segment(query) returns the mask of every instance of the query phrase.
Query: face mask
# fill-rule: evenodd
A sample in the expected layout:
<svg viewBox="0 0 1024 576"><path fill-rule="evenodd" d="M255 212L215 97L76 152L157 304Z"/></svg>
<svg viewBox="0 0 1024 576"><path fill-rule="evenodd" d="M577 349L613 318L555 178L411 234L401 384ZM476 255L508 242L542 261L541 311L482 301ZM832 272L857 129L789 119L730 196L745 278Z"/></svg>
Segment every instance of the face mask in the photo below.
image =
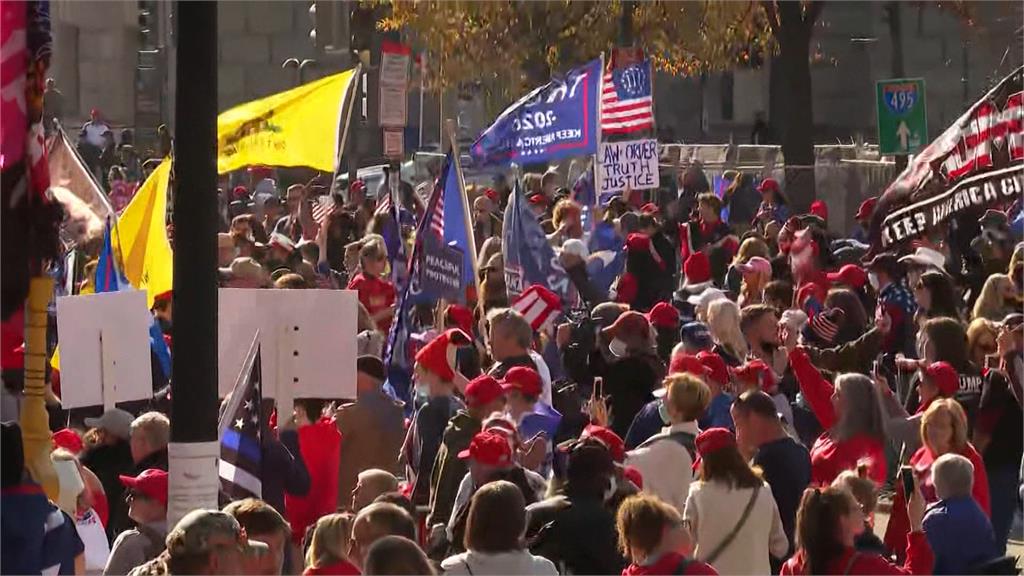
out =
<svg viewBox="0 0 1024 576"><path fill-rule="evenodd" d="M621 357L626 356L627 352L627 346L625 342L615 337L609 344L609 349L614 356Z"/></svg>
<svg viewBox="0 0 1024 576"><path fill-rule="evenodd" d="M605 491L603 497L603 501L607 502L611 500L614 496L617 490L617 480L614 475L609 478L609 486Z"/></svg>
<svg viewBox="0 0 1024 576"><path fill-rule="evenodd" d="M664 423L668 424L670 422L670 418L667 407L664 401L659 404L658 409L659 415Z"/></svg>
<svg viewBox="0 0 1024 576"><path fill-rule="evenodd" d="M879 280L877 274L873 272L869 272L868 276L868 280L873 290L878 291L879 289Z"/></svg>

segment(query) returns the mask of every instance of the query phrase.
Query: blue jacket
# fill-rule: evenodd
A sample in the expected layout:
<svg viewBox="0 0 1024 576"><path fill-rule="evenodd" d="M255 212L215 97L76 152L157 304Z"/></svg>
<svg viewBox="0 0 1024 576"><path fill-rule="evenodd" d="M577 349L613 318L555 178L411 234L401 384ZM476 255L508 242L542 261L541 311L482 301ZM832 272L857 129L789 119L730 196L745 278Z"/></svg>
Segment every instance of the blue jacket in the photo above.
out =
<svg viewBox="0 0 1024 576"><path fill-rule="evenodd" d="M641 410L637 413L628 429L624 442L626 450L632 450L654 435L660 433L664 427L669 425L660 413L662 399L656 399L644 405Z"/></svg>
<svg viewBox="0 0 1024 576"><path fill-rule="evenodd" d="M970 567L999 557L1000 553L996 544L992 526L988 518L971 495L942 500L929 506L923 521L924 532L935 556L934 574L967 574Z"/></svg>

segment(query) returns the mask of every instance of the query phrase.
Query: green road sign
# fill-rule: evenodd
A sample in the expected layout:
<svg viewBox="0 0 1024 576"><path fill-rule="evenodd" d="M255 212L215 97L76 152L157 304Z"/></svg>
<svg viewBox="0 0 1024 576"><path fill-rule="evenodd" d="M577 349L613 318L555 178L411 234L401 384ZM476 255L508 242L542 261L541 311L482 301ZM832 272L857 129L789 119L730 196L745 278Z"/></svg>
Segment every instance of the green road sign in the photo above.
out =
<svg viewBox="0 0 1024 576"><path fill-rule="evenodd" d="M917 78L883 80L876 83L878 139L881 155L899 155L914 154L920 151L928 142L924 79Z"/></svg>

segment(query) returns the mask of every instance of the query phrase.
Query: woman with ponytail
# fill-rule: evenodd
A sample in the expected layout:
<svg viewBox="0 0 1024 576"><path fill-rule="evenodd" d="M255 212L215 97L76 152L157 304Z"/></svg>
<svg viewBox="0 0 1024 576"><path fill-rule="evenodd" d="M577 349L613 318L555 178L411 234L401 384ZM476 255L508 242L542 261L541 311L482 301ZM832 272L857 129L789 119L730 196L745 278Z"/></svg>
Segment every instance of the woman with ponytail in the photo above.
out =
<svg viewBox="0 0 1024 576"><path fill-rule="evenodd" d="M848 575L912 575L932 574L934 557L921 527L924 510L923 500L917 488L908 506L908 514L912 520L913 531L907 537L907 559L903 566L898 566L877 554L855 549L855 540L865 529L864 513L860 504L846 488L833 486L825 489L808 489L804 494L797 515L797 552L782 566L781 575L827 574Z"/></svg>

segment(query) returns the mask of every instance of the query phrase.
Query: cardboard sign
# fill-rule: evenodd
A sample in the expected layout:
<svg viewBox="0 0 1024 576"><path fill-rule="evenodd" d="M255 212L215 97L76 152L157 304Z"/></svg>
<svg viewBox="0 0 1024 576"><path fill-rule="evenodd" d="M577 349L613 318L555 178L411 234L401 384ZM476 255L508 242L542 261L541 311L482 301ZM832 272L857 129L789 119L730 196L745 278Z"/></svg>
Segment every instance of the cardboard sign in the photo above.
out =
<svg viewBox="0 0 1024 576"><path fill-rule="evenodd" d="M153 396L149 334L152 317L148 309L145 291L132 290L97 294L61 297L57 299L57 320L60 337L61 377L61 399L64 409L101 405L108 408L119 402L142 400Z"/></svg>
<svg viewBox="0 0 1024 576"><path fill-rule="evenodd" d="M459 301L462 289L463 254L461 250L453 246L428 243L428 247L424 252L424 265L422 273L422 286L427 293L440 295L441 298L451 301Z"/></svg>
<svg viewBox="0 0 1024 576"><path fill-rule="evenodd" d="M660 184L658 165L658 145L656 139L602 143L597 156L598 177L597 188L598 195L623 191L627 188L634 190L642 190L658 188Z"/></svg>
<svg viewBox="0 0 1024 576"><path fill-rule="evenodd" d="M221 398L230 393L258 328L260 332L264 397L277 399L279 406L287 405L293 398L354 398L358 299L356 291L338 290L295 290L219 289L219 353L218 388Z"/></svg>

